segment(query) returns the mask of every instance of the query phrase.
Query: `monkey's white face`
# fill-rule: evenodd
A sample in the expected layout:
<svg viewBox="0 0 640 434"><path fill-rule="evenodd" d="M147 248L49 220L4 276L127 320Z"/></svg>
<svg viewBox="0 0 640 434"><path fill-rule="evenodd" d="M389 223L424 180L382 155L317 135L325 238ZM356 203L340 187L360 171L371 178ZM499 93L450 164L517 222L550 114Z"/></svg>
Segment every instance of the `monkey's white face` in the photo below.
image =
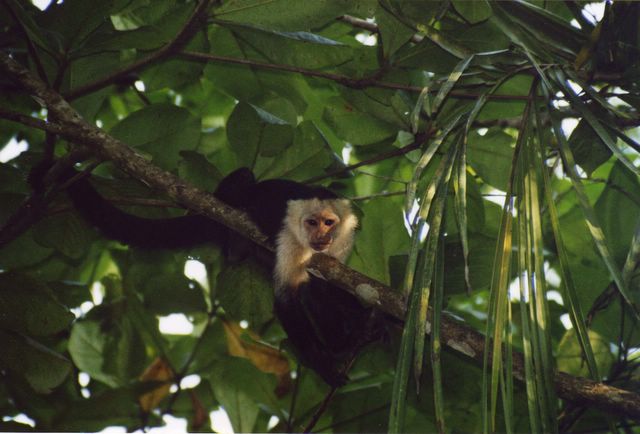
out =
<svg viewBox="0 0 640 434"><path fill-rule="evenodd" d="M307 239L310 247L317 252L323 252L330 248L334 238L334 234L336 229L340 223L340 219L338 215L330 209L326 208L308 215L304 217L303 222L304 231L307 235Z"/></svg>

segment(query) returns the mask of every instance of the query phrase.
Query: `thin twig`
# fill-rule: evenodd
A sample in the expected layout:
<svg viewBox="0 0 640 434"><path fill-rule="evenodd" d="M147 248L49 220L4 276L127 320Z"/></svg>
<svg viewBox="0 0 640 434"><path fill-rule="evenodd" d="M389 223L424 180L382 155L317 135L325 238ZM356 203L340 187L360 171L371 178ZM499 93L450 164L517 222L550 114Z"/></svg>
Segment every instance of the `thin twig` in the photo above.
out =
<svg viewBox="0 0 640 434"><path fill-rule="evenodd" d="M339 387L340 386L332 386L330 390L325 397L317 410L316 410L307 426L304 429L303 433L310 433L313 428L324 413Z"/></svg>
<svg viewBox="0 0 640 434"><path fill-rule="evenodd" d="M317 430L319 432L323 432L327 431L331 429L335 431L335 428L355 421L359 419L367 417L373 414L384 410L388 410L391 402L387 402L387 403L371 409L365 412L346 419L341 420L322 427Z"/></svg>
<svg viewBox="0 0 640 434"><path fill-rule="evenodd" d="M310 421L305 428L303 432L305 433L309 433L317 423L328 407L340 386L338 385L333 385L329 391L318 408L314 413ZM343 370L346 375L351 368L354 363L356 358L359 351L359 346L358 346L352 350L350 357L348 361L345 365Z"/></svg>
<svg viewBox="0 0 640 434"><path fill-rule="evenodd" d="M298 361L296 371L296 377L292 394L288 418L286 422L286 432L292 432L295 407L296 402L299 388L299 384L301 379L302 366Z"/></svg>
<svg viewBox="0 0 640 434"><path fill-rule="evenodd" d="M372 194L371 195L352 197L349 199L352 201L361 201L378 198L396 196L405 195L407 191L396 191L392 192L384 192Z"/></svg>
<svg viewBox="0 0 640 434"><path fill-rule="evenodd" d="M330 80L338 83L344 86L356 89L362 89L372 87L396 90L401 90L414 93L419 93L423 91L423 87L380 81L373 77L355 78L339 74L323 72L289 65L278 64L274 64L246 59L223 56L206 53L190 51L182 51L178 56L188 59L196 61L229 63L248 66L262 69L282 71L296 73L306 76ZM487 96L489 99L497 101L526 101L529 97L525 95L508 95L492 94ZM456 91L452 91L448 94L451 98L476 100L482 95L474 93L469 93ZM435 93L439 89L433 89L429 91Z"/></svg>

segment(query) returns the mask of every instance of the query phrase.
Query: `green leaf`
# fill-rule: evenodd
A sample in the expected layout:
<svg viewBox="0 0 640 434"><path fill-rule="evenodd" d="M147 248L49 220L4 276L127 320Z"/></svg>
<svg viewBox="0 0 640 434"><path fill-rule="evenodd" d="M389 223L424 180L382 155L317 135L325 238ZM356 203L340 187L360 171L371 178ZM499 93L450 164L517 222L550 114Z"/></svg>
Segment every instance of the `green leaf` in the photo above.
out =
<svg viewBox="0 0 640 434"><path fill-rule="evenodd" d="M293 128L282 120L261 109L245 103L239 103L230 116L227 125L227 137L242 166L253 167L259 154L267 157L276 155L285 150L291 143L293 139Z"/></svg>
<svg viewBox="0 0 640 434"><path fill-rule="evenodd" d="M390 258L404 252L409 239L406 229L396 222L402 217L399 210L400 198L370 201L363 208L364 216L360 223L361 229L358 234L356 246L349 261L350 266L366 275L386 283L390 282L390 271L388 266Z"/></svg>
<svg viewBox="0 0 640 434"><path fill-rule="evenodd" d="M545 166L541 170L543 177L544 191L546 204L549 210L549 218L557 248L559 261L563 279L564 297L569 308L569 315L589 371L591 378L596 381L600 379L598 368L593 352L588 335L587 327L574 279L569 263L568 255L565 246L565 236L560 229L560 223L556 206L552 194L551 183ZM538 129L538 144L542 150L543 141L541 137L541 131ZM540 120L536 113L536 121L539 126ZM532 396L531 400L536 399Z"/></svg>
<svg viewBox="0 0 640 434"><path fill-rule="evenodd" d="M557 350L557 366L558 370L577 376L586 377L590 375L589 368L585 363L582 349L574 328L566 331L559 344ZM601 372L609 372L612 365L615 361L615 357L611 352L607 339L605 339L595 331L589 330L588 335L590 345L593 349L593 355Z"/></svg>
<svg viewBox="0 0 640 434"><path fill-rule="evenodd" d="M578 124L569 137L569 145L577 164L590 176L596 169L610 158L612 153L606 145L595 132L586 120L582 119Z"/></svg>
<svg viewBox="0 0 640 434"><path fill-rule="evenodd" d="M182 159L179 163L178 168L179 177L199 188L205 191L213 192L218 183L223 177L219 170L212 164L200 153L193 151L180 151Z"/></svg>
<svg viewBox="0 0 640 434"><path fill-rule="evenodd" d="M490 17L492 13L491 8L485 0L476 0L472 1L464 0L453 0L453 5L457 12L467 21L472 24L475 24L485 20Z"/></svg>
<svg viewBox="0 0 640 434"><path fill-rule="evenodd" d="M228 415L235 432L251 432L256 422L259 410L258 402L264 402L266 397L273 394L275 387L275 377L261 373L251 363L244 359L232 358L226 358L214 365L211 374L211 382L215 397L221 403Z"/></svg>
<svg viewBox="0 0 640 434"><path fill-rule="evenodd" d="M62 214L55 214L39 222L35 225L33 235L36 242L45 247L50 247L55 249L70 258L77 259L85 255L94 236L94 232L89 227L76 213L66 213Z"/></svg>
<svg viewBox="0 0 640 434"><path fill-rule="evenodd" d="M121 384L121 380L114 375L107 373L104 367L106 360L109 356L106 351L107 341L107 337L101 329L99 322L85 320L77 322L73 326L69 340L68 350L74 363L77 368L89 374L91 378L102 382L111 387L117 387Z"/></svg>
<svg viewBox="0 0 640 434"><path fill-rule="evenodd" d="M246 26L228 25L240 42L242 47L246 44L258 53L260 57L256 60L268 63L273 64L297 66L307 69L316 70L322 70L342 65L353 60L353 48L321 36L305 32L278 32Z"/></svg>
<svg viewBox="0 0 640 434"><path fill-rule="evenodd" d="M615 156L621 162L632 172L637 175L640 175L640 171L626 155L618 145L615 136L611 134L610 130L606 128L593 110L585 104L576 94L572 88L568 85L566 77L561 70L554 68L552 72L559 87L563 93L567 96L573 107L582 115L584 119Z"/></svg>
<svg viewBox="0 0 640 434"><path fill-rule="evenodd" d="M153 104L131 114L117 124L110 132L113 136L136 148L152 155L154 163L165 169L172 169L176 167L179 159L179 152L183 150L195 150L198 146L200 138L200 120L196 118L186 109L167 104Z"/></svg>
<svg viewBox="0 0 640 434"><path fill-rule="evenodd" d="M240 101L249 101L261 95L264 91L255 73L252 69L245 66L213 62L208 62L204 70L204 75L216 88ZM240 46L236 37L230 30L219 27L215 27L210 31L209 38L212 49L212 54L233 58L242 59L246 59L246 54Z"/></svg>
<svg viewBox="0 0 640 434"><path fill-rule="evenodd" d="M482 136L475 131L470 134L468 140L468 163L478 174L485 182L502 191L506 191L509 170L512 160L514 138L500 129L490 129L487 133Z"/></svg>
<svg viewBox="0 0 640 434"><path fill-rule="evenodd" d="M385 58L389 58L401 47L410 40L410 38L414 35L415 31L396 18L383 7L379 7L376 13L376 22L378 26L383 49L384 50Z"/></svg>
<svg viewBox="0 0 640 434"><path fill-rule="evenodd" d="M63 382L71 370L71 363L62 355L27 337L10 331L0 330L0 340L4 349L0 353L0 366L4 370L20 375L39 393L48 393Z"/></svg>
<svg viewBox="0 0 640 434"><path fill-rule="evenodd" d="M170 88L174 89L182 87L198 81L203 73L205 67L204 63L175 59L168 61L147 69L140 75L145 85L145 92L153 91L165 88ZM203 33L198 32L191 40L184 49L189 51L206 52L209 50L209 41Z"/></svg>
<svg viewBox="0 0 640 434"><path fill-rule="evenodd" d="M610 173L604 190L594 205L595 213L602 226L602 230L609 244L614 259L617 264L622 264L630 247L630 241L634 232L640 210L640 184L637 177L631 173L620 162L616 162Z"/></svg>
<svg viewBox="0 0 640 434"><path fill-rule="evenodd" d="M1 273L0 278L0 328L26 334L32 336L45 336L57 333L68 328L75 317L66 307L59 303L47 285L28 276L14 273Z"/></svg>
<svg viewBox="0 0 640 434"><path fill-rule="evenodd" d="M251 24L266 28L274 28L280 30L306 30L323 26L338 17L346 13L345 6L353 9L364 8L365 1L354 1L352 6L337 0L321 0L299 4L293 4L287 0L273 0L266 3L262 0L230 0L215 10L216 18L227 21Z"/></svg>
<svg viewBox="0 0 640 434"><path fill-rule="evenodd" d="M193 313L206 311L206 303L201 287L188 279L184 274L184 258L169 251L136 251L134 258L134 263L129 269L123 281L123 286L134 294L139 293L143 295L145 307L149 311L159 315L167 315L178 312Z"/></svg>
<svg viewBox="0 0 640 434"><path fill-rule="evenodd" d="M252 259L238 264L231 264L222 271L218 277L217 292L221 305L230 316L236 320L247 320L253 327L257 327L272 318L273 292L270 275Z"/></svg>
<svg viewBox="0 0 640 434"><path fill-rule="evenodd" d="M257 172L260 179L285 178L301 181L309 178L308 173L318 173L330 165L334 159L334 155L326 140L315 124L310 121L303 121L295 130L294 135L293 144L281 153L271 163L263 172Z"/></svg>
<svg viewBox="0 0 640 434"><path fill-rule="evenodd" d="M553 128L558 139L560 152L563 162L574 187L574 189L587 222L588 228L602 260L616 284L618 290L629 306L636 317L640 318L640 309L629 291L627 286L622 278L621 272L613 257L607 240L603 232L599 222L597 216L586 195L584 187L575 168L575 162L571 151L557 119L552 117ZM592 122L591 127L595 126Z"/></svg>
<svg viewBox="0 0 640 434"><path fill-rule="evenodd" d="M333 98L324 109L323 118L340 138L354 145L366 145L375 143L395 137L397 133L397 128L381 120L375 119L366 113L362 112L339 98Z"/></svg>
<svg viewBox="0 0 640 434"><path fill-rule="evenodd" d="M145 342L129 317L130 313L119 318L117 322L109 331L109 334L105 338L104 354L105 358L102 367L105 373L119 379L119 384L126 384L133 380L137 379L144 370L147 362Z"/></svg>
<svg viewBox="0 0 640 434"><path fill-rule="evenodd" d="M69 407L55 423L53 430L65 432L81 431L85 430L93 432L102 430L107 427L118 426L134 426L140 422L140 416L137 399L141 392L133 388L127 387L106 390L87 399L76 400L69 403Z"/></svg>

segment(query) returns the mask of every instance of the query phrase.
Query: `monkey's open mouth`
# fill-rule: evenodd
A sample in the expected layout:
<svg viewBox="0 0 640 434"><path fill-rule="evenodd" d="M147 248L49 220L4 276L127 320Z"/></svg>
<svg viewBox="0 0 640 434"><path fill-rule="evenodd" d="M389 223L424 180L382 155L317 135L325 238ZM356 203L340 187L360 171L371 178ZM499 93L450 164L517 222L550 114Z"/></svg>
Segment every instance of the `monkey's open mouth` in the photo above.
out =
<svg viewBox="0 0 640 434"><path fill-rule="evenodd" d="M317 243L310 243L311 246L313 250L321 252L328 249L331 243L330 242L324 243L319 242Z"/></svg>

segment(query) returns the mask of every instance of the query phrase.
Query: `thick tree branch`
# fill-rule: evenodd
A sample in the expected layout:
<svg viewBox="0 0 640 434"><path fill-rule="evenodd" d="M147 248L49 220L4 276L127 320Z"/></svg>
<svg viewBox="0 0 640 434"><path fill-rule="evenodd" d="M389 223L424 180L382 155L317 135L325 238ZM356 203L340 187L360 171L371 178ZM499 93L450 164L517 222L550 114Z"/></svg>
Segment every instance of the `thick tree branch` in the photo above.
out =
<svg viewBox="0 0 640 434"><path fill-rule="evenodd" d="M208 194L201 192L173 175L158 168L124 144L83 120L79 115L61 96L50 89L41 81L7 55L0 53L0 69L28 92L42 101L63 127L72 131L78 142L88 147L99 157L113 161L119 168L157 189L166 193L177 202L191 209L215 219L261 245L265 246L265 238L245 214L227 206ZM311 272L321 275L332 283L353 293L365 301L392 316L402 320L405 315L405 303L401 296L391 288L343 265L333 258L323 255L314 255L309 266ZM558 372L554 380L557 394L561 398L608 412L623 414L636 420L640 420L640 395L600 383ZM453 351L482 363L485 337L475 330L445 315L441 325L442 341ZM523 355L514 352L514 377L524 381Z"/></svg>

